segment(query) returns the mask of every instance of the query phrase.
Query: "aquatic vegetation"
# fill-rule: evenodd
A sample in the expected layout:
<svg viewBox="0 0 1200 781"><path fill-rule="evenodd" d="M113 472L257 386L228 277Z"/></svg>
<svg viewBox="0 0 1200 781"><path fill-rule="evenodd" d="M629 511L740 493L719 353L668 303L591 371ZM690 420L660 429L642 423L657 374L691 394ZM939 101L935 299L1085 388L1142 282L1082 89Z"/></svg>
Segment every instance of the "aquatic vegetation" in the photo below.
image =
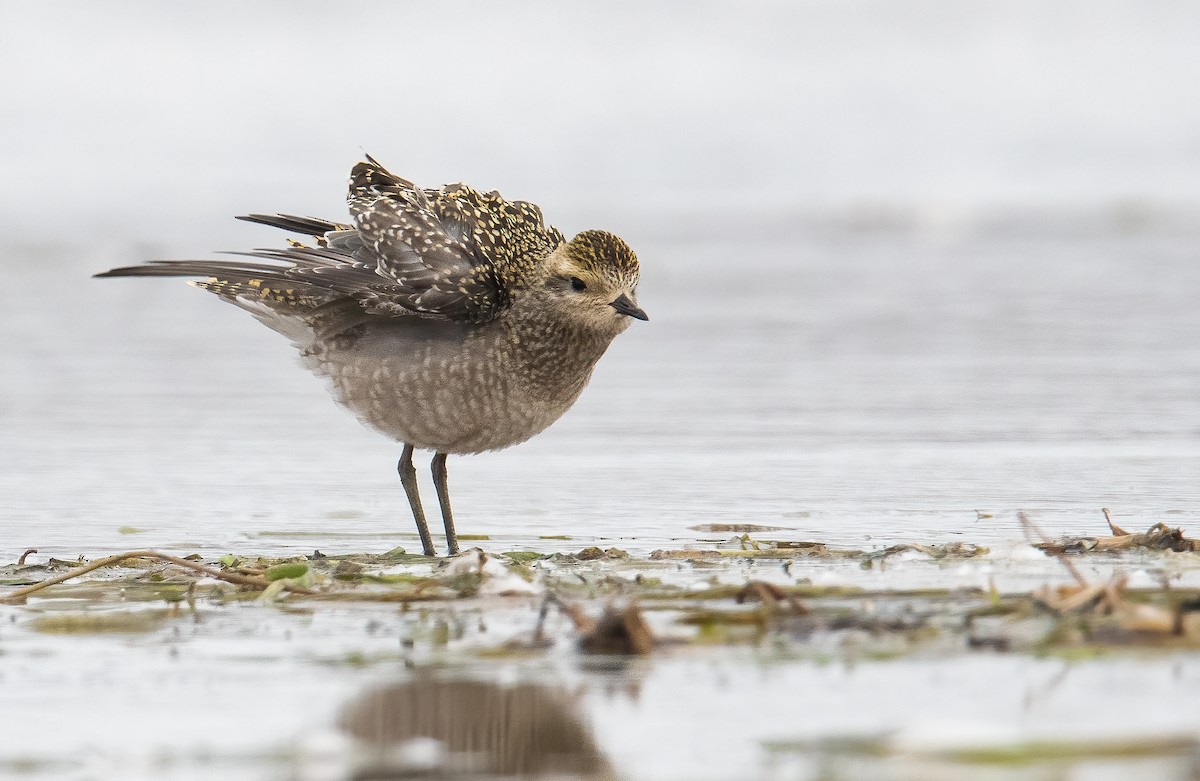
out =
<svg viewBox="0 0 1200 781"><path fill-rule="evenodd" d="M495 646L537 648L565 641L588 653L648 654L685 643L752 645L767 642L799 655L819 655L851 638L859 654L999 652L1074 653L1085 647L1200 648L1200 596L1185 589L1132 589L1124 576L1091 583L1069 562L1076 546L1032 544L1062 561L1073 582L1016 593L957 588L872 590L843 584L817 585L796 577L763 579L750 576L744 566L775 561L786 576L794 562L812 559L874 565L899 556L941 562L987 558L989 549L966 542L942 544L908 543L872 550L836 548L819 543L756 540L744 532L726 541L637 557L614 547L587 546L575 552L511 551L492 555L476 547L448 560L410 554L399 547L381 554L357 553L276 558L230 553L210 562L151 551L132 551L87 562L50 561L39 566L21 562L0 568L1 600L18 605L68 598L97 604L130 603L203 604L206 610L249 598L291 606L348 603L474 605L485 614L494 600L524 599L526 641ZM161 625L142 615L84 613L72 617L34 618L38 631L153 631ZM1159 524L1140 536L1129 534L1112 524L1115 540L1131 539L1127 547L1169 552L1177 548L1156 541L1186 539ZM552 632L547 617L551 607L569 619ZM1114 553L1127 548L1104 543L1088 549ZM694 573L681 579L679 567Z"/></svg>

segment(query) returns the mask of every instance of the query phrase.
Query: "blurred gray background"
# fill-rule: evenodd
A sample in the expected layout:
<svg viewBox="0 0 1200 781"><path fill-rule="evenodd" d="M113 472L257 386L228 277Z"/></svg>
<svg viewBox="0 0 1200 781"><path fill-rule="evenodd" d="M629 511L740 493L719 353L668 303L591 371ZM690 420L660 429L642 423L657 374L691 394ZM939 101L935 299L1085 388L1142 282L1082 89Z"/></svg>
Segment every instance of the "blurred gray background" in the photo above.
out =
<svg viewBox="0 0 1200 781"><path fill-rule="evenodd" d="M340 214L342 194L336 183L363 148L420 182L473 181L550 204L560 220L589 224L627 220L672 237L694 237L697 221L719 235L723 225L773 226L803 216L894 212L937 225L1002 211L1088 210L1191 211L1200 204L1200 106L1193 83L1200 66L1200 10L1192 2L849 2L649 3L337 3L303 1L282 3L8 3L0 41L4 119L2 207L22 237L88 244L103 239L197 245L232 211L281 207Z"/></svg>
<svg viewBox="0 0 1200 781"><path fill-rule="evenodd" d="M596 534L652 549L697 522L765 521L793 525L801 536L860 545L871 539L1016 538L1015 510L1034 509L1049 527L1096 530L1102 503L1140 523L1199 513L1200 435L1196 240L1200 234L1200 6L1191 2L825 2L675 3L81 3L8 2L0 35L0 204L7 226L0 331L6 371L0 379L0 517L19 533L0 541L0 559L37 544L76 552L128 547L119 526L146 529L138 545L313 548L296 530L368 548L413 542L392 465L397 450L332 406L274 333L179 282L89 279L91 272L154 257L207 257L211 251L277 245L283 235L230 220L235 213L277 211L341 218L348 169L366 150L400 174L431 187L456 180L538 203L566 234L599 226L624 235L643 259L641 301L653 319L619 339L577 409L539 439L507 453L451 463L461 530L528 540L539 534Z"/></svg>

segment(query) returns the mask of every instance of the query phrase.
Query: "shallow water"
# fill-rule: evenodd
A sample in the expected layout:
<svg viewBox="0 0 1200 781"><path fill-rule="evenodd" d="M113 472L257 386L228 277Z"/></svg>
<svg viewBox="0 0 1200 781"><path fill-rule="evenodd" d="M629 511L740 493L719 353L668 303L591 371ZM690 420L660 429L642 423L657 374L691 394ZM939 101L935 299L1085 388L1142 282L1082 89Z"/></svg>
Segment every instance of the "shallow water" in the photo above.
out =
<svg viewBox="0 0 1200 781"><path fill-rule="evenodd" d="M135 602L98 605L79 593L1 607L5 708L0 711L0 773L32 778L211 778L343 780L366 755L334 727L348 707L390 687L474 681L502 692L534 686L587 736L587 744L618 777L633 779L932 778L1012 779L1036 777L1083 779L1120 778L1141 770L1156 778L1193 779L1200 719L1191 705L1198 675L1191 654L1161 652L1082 659L963 651L950 635L927 643L861 636L797 637L778 630L756 644L669 645L651 657L631 660L581 657L567 641L536 652L511 650L508 642L529 639L541 597L502 597L410 605L329 603L281 604L198 600L198 611L179 610L138 632L56 634L30 622L53 615L139 610ZM433 724L431 737L454 733L456 722L476 723L492 698L438 697L426 690L415 712ZM967 753L1018 748L1030 740L1052 743L1058 752L1050 760L970 761ZM646 616L662 637L686 639L692 634L655 606ZM529 720L511 703L481 739ZM1093 759L1090 745L1119 746L1126 756ZM551 615L547 634L560 638L565 618ZM898 654L879 655L890 643Z"/></svg>
<svg viewBox="0 0 1200 781"><path fill-rule="evenodd" d="M382 551L418 545L394 468L399 448L356 424L296 362L282 339L213 297L169 280L90 280L90 273L152 257L195 257L283 241L275 232L228 219L250 210L342 215L343 176L361 148L427 186L458 179L537 202L564 232L603 226L627 238L645 266L640 300L652 318L619 338L575 409L535 441L501 453L450 461L458 528L486 550L577 551L592 544L629 550L636 562L579 564L571 576L588 585L638 572L695 592L754 579L784 585L1016 592L1070 581L1062 565L1029 547L1016 519L1022 509L1050 535L1105 533L1101 506L1130 531L1160 522L1200 531L1200 314L1197 309L1200 104L1179 90L1200 67L1199 4L1015 0L972 3L796 2L661 4L440 4L287 2L187 7L130 0L119 17L97 3L10 3L0 37L0 89L0 208L9 226L0 256L0 568L33 547L32 563L143 548L205 557ZM537 626L538 596L414 604L228 601L201 593L194 613L109 587L86 585L0 608L0 778L343 780L353 764L337 716L366 693L438 679L536 691L582 724L612 772L624 779L1052 779L1197 778L1196 652L1140 649L1079 658L971 650L953 626L940 641L911 648L780 633L764 641L712 644L669 610L647 611L656 632L684 642L625 665L582 658L558 615L547 651L508 653ZM734 547L733 534L697 530L715 522L787 527L755 536L875 550L893 543L976 543L987 555L939 561L907 552L863 568L861 559L647 561L654 549ZM1134 587L1200 587L1195 555L1135 552L1076 561L1092 582L1122 571ZM1151 747L1090 761L1089 740ZM970 763L956 753L1008 748L1020 761ZM1027 742L1050 741L1059 759L1031 762ZM865 596L853 606L867 615L886 599Z"/></svg>
<svg viewBox="0 0 1200 781"><path fill-rule="evenodd" d="M908 234L868 233L752 245L638 244L646 270L640 297L653 319L633 327L614 344L580 402L553 428L529 443L500 453L451 459L451 485L462 532L520 539L546 535L597 537L643 552L692 535L686 528L701 523L767 523L792 527L796 537L853 546L962 538L985 544L1021 539L1014 512L1024 508L1050 532L1103 532L1101 506L1135 529L1160 520L1185 527L1200 511L1195 475L1200 474L1200 354L1187 334L1200 332L1200 317L1191 298L1200 278L1188 236L978 236L935 241ZM271 555L351 539L362 550L416 545L394 469L398 447L357 424L299 367L284 340L213 297L169 280L89 280L87 273L146 255L124 247L108 251L14 250L3 326L9 371L0 379L3 511L22 533L0 541L5 558L37 546L62 556L152 545L219 553L248 546ZM754 273L739 278L739 252L755 257ZM121 526L145 530L131 539L116 533Z"/></svg>
<svg viewBox="0 0 1200 781"><path fill-rule="evenodd" d="M1049 533L1103 533L1102 505L1129 529L1161 521L1191 529L1199 515L1200 356L1188 334L1200 332L1192 295L1200 286L1191 237L1091 231L927 235L908 231L808 233L760 244L635 242L646 270L639 298L653 319L619 338L577 407L542 437L506 452L451 460L451 482L461 532L489 537L468 543L492 550L574 551L594 543L644 555L658 548L709 547L732 536L688 529L702 523L759 523L787 527L763 536L872 549L899 542L972 542L993 548L984 558L951 563L908 557L866 571L852 561L739 564L708 571L678 565L680 582L766 580L888 588L989 587L1009 592L1067 579L1059 564L1026 547L1015 514L1023 508ZM32 631L37 613L87 604L56 600L0 609L0 735L0 762L35 777L125 777L336 778L340 759L333 720L358 693L409 676L412 664L492 682L532 681L566 693L619 777L643 779L758 777L967 777L944 753L956 746L1195 733L1190 655L1082 662L980 654L857 661L836 648L827 661L772 648L691 648L613 670L589 666L565 647L535 660L481 660L472 648L531 632L537 604L520 600L445 620L469 628L457 642L433 644L426 623L457 614L452 605L415 619L381 605L324 606L292 613L261 605L202 607L200 623L177 619L143 634L62 636ZM6 360L0 430L1 561L37 547L31 561L145 548L204 555L324 553L418 547L393 468L397 450L330 403L320 384L296 366L284 341L220 301L176 282L89 280L88 273L144 256L143 249L13 249L3 325ZM1080 563L1090 579L1122 569L1139 585L1200 582L1200 570L1181 559L1145 554ZM1094 767L1068 762L1072 778L1107 778L1136 766L1115 760ZM1166 777L1187 777L1188 764L1169 753L1144 760ZM873 766L837 739L866 740Z"/></svg>

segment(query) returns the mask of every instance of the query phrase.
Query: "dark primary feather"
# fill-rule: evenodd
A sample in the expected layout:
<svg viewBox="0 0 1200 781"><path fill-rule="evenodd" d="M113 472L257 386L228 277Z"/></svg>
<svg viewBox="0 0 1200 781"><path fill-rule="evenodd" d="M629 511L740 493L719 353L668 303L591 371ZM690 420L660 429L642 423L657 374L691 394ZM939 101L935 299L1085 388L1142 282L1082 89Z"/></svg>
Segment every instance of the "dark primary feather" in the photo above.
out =
<svg viewBox="0 0 1200 781"><path fill-rule="evenodd" d="M236 216L236 219L283 229L289 231L315 237L319 237L334 231L351 229L352 226L344 225L316 218L282 214L273 215L255 214Z"/></svg>
<svg viewBox="0 0 1200 781"><path fill-rule="evenodd" d="M495 318L509 306L509 291L564 240L559 232L545 225L539 208L528 203L506 201L495 193L482 194L462 184L448 185L437 190L424 190L396 176L369 158L354 167L348 200L355 225L292 215L245 214L241 219L312 237L316 247L293 242L290 247L235 253L251 259L155 261L143 265L113 269L95 276L185 276L208 277L194 283L227 299L255 301L282 315L321 321L325 329L375 316L417 315L481 323Z"/></svg>

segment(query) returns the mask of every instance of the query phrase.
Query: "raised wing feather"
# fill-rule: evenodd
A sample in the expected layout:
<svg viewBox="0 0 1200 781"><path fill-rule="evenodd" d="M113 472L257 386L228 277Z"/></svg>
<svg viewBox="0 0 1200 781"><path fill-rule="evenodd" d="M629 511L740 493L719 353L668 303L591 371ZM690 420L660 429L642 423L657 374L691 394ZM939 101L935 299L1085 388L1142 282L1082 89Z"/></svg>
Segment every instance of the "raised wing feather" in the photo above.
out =
<svg viewBox="0 0 1200 781"><path fill-rule="evenodd" d="M379 316L443 318L480 323L496 318L509 304L511 290L523 283L524 276L564 240L558 230L545 226L539 209L531 204L506 201L495 193L482 194L462 184L448 185L438 190L424 190L390 173L371 158L353 168L349 199L354 225L301 216L253 214L239 218L312 237L316 247L289 240L290 247L233 253L249 260L204 260L158 261L109 271L96 276L192 276L206 278L194 283L236 303L271 312L285 320L299 319L326 336Z"/></svg>
<svg viewBox="0 0 1200 781"><path fill-rule="evenodd" d="M353 168L348 203L365 250L360 259L375 263L379 274L398 285L395 303L422 314L479 322L492 320L509 305L509 291L539 262L564 240L558 230L545 226L540 210L531 204L506 201L496 193L481 194L462 184L448 185L438 190L424 190L389 172L371 158Z"/></svg>

